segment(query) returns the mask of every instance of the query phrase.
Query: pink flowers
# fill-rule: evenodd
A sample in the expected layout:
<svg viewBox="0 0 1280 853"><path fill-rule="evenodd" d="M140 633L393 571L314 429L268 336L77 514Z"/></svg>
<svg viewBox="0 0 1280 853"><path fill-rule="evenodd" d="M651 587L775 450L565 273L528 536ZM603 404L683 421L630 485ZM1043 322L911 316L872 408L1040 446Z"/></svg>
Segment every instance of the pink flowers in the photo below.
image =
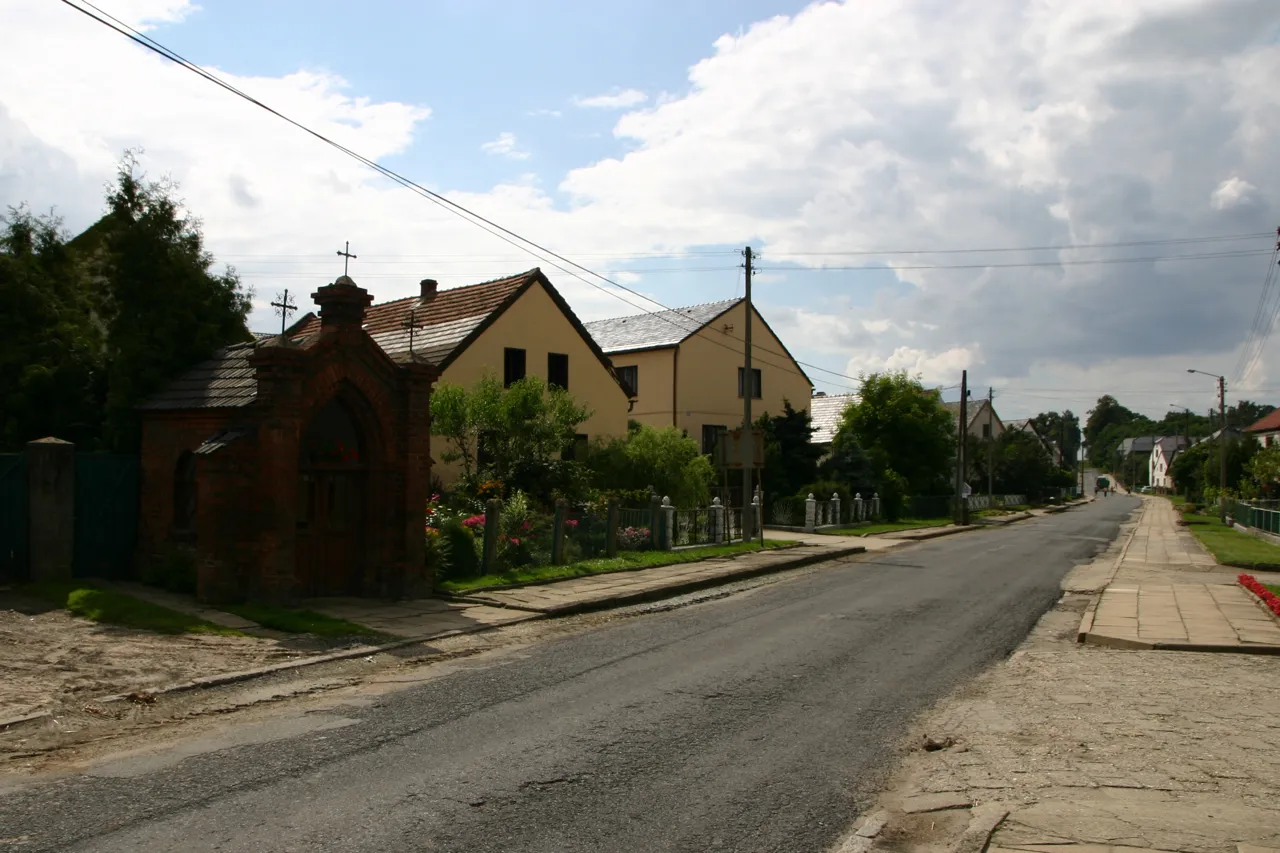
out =
<svg viewBox="0 0 1280 853"><path fill-rule="evenodd" d="M465 527L472 529L481 528L485 525L486 519L485 515L481 514L476 514L465 519L462 523Z"/></svg>
<svg viewBox="0 0 1280 853"><path fill-rule="evenodd" d="M1245 573L1241 573L1237 579L1240 584L1258 597L1273 614L1280 616L1280 598L1253 577Z"/></svg>
<svg viewBox="0 0 1280 853"><path fill-rule="evenodd" d="M578 526L578 520L574 519L566 519L565 522L566 527L573 529Z"/></svg>

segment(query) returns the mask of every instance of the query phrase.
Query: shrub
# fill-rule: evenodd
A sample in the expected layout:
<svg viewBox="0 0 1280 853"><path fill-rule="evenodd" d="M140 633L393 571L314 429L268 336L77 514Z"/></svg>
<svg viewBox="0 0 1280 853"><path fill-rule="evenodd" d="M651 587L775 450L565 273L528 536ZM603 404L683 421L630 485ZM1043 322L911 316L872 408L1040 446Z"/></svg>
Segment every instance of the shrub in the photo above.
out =
<svg viewBox="0 0 1280 853"><path fill-rule="evenodd" d="M441 544L444 551L443 571L440 576L440 580L458 580L477 576L480 572L481 564L477 539L463 521L456 519L450 519L443 524L440 530L440 537L445 541Z"/></svg>
<svg viewBox="0 0 1280 853"><path fill-rule="evenodd" d="M651 532L649 528L626 527L618 529L617 533L618 549L623 550L638 550L643 548L650 542Z"/></svg>
<svg viewBox="0 0 1280 853"><path fill-rule="evenodd" d="M907 497L908 483L905 478L891 468L885 471L881 478L880 495L882 512L886 521L891 522L898 522L902 516Z"/></svg>
<svg viewBox="0 0 1280 853"><path fill-rule="evenodd" d="M446 571L449 560L451 541L443 535L439 529L428 527L425 532L424 565L430 577L442 578Z"/></svg>

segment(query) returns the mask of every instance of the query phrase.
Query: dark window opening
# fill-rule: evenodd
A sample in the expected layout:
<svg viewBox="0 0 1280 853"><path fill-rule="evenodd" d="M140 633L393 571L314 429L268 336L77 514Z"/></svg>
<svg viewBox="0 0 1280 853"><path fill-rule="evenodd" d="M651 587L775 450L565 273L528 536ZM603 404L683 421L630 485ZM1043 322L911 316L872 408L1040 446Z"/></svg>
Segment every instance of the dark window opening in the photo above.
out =
<svg viewBox="0 0 1280 853"><path fill-rule="evenodd" d="M702 426L702 453L714 456L718 445L723 435L727 432L727 428L723 425L711 425L710 424Z"/></svg>
<svg viewBox="0 0 1280 853"><path fill-rule="evenodd" d="M560 353L548 353L547 360L547 385L568 390L569 384L569 355Z"/></svg>
<svg viewBox="0 0 1280 853"><path fill-rule="evenodd" d="M615 369L616 375L626 391L628 397L634 397L638 396L638 366L632 365L633 366L617 367Z"/></svg>
<svg viewBox="0 0 1280 853"><path fill-rule="evenodd" d="M983 438L988 440L991 436L992 430L991 424L983 424Z"/></svg>
<svg viewBox="0 0 1280 853"><path fill-rule="evenodd" d="M196 457L189 451L184 451L180 456L175 467L173 487L173 527L175 531L188 532L194 531L197 502Z"/></svg>
<svg viewBox="0 0 1280 853"><path fill-rule="evenodd" d="M509 387L516 382L524 378L526 374L526 351L521 348L504 348L504 387Z"/></svg>
<svg viewBox="0 0 1280 853"><path fill-rule="evenodd" d="M562 459L571 461L576 460L580 461L586 459L589 442L589 437L585 434L576 434L573 442L562 454Z"/></svg>
<svg viewBox="0 0 1280 853"><path fill-rule="evenodd" d="M757 368L753 368L752 399L761 399L762 395L762 381L761 370ZM744 368L738 367L738 396L743 398L743 384Z"/></svg>

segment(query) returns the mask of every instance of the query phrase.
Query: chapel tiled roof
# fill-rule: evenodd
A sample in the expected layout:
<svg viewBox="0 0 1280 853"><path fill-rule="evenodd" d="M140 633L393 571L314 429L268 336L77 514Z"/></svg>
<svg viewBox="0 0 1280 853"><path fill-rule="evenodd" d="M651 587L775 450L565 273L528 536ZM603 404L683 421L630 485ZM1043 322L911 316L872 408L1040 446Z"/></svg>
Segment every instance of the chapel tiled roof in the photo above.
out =
<svg viewBox="0 0 1280 853"><path fill-rule="evenodd" d="M707 324L739 303L739 298L667 310L594 321L583 324L605 353L612 354L674 346L694 334Z"/></svg>
<svg viewBox="0 0 1280 853"><path fill-rule="evenodd" d="M813 431L810 441L815 444L828 444L833 441L845 409L858 402L858 394L839 394L837 395L814 396L810 400L809 412Z"/></svg>
<svg viewBox="0 0 1280 853"><path fill-rule="evenodd" d="M231 408L244 406L254 402L257 386L254 368L247 361L256 346L256 342L245 342L222 348L142 403L139 408L149 410L175 410L209 408Z"/></svg>

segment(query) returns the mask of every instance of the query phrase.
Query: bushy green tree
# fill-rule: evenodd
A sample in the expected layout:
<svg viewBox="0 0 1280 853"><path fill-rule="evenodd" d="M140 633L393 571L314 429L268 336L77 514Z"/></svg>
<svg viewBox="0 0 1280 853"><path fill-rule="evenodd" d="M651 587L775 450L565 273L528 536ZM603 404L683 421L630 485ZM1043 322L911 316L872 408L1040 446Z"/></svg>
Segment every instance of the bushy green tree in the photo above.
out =
<svg viewBox="0 0 1280 853"><path fill-rule="evenodd" d="M836 439L852 438L865 453L879 481L891 470L906 481L906 488L915 494L930 494L946 491L951 474L955 440L955 427L951 413L942 405L938 392L924 389L919 378L901 371L892 373L873 373L860 378L859 402L848 407L842 416Z"/></svg>
<svg viewBox="0 0 1280 853"><path fill-rule="evenodd" d="M28 441L47 436L63 438L85 448L95 448L100 434L105 386L102 333L92 321L87 291L57 217L32 215L25 207L18 207L0 220L0 317L5 317L5 332L0 337L0 449L17 450Z"/></svg>
<svg viewBox="0 0 1280 853"><path fill-rule="evenodd" d="M108 444L116 450L133 450L138 443L138 421L135 408L141 401L222 346L252 339L245 323L252 297L229 266L222 274L212 273L213 257L204 247L200 223L182 208L172 181L151 182L139 173L136 159L128 153L119 167L114 189L108 194L108 215L79 239L100 287L95 306L107 329L107 389L105 433Z"/></svg>
<svg viewBox="0 0 1280 853"><path fill-rule="evenodd" d="M778 416L763 415L757 422L764 435L765 447L762 487L767 495L791 496L804 485L816 481L818 474L818 463L824 454L822 448L813 444L811 438L814 430L807 410L796 411L789 401L784 400L784 411Z"/></svg>
<svg viewBox="0 0 1280 853"><path fill-rule="evenodd" d="M1060 451L1063 467L1072 468L1077 460L1082 436L1078 417L1069 409L1061 413L1054 411L1037 414L1031 421L1037 432L1045 441Z"/></svg>
<svg viewBox="0 0 1280 853"><path fill-rule="evenodd" d="M659 429L633 422L625 438L599 439L593 442L587 456L587 467L591 470L592 484L601 491L640 491L652 487L658 495L669 497L677 507L704 506L708 504L715 473L709 459L700 453L697 442L673 427Z"/></svg>
<svg viewBox="0 0 1280 853"><path fill-rule="evenodd" d="M876 473L867 455L849 431L838 433L833 440L829 455L819 464L819 474L823 480L839 482L849 493L867 498L876 493L879 487Z"/></svg>
<svg viewBox="0 0 1280 853"><path fill-rule="evenodd" d="M581 479L581 463L561 458L573 447L578 428L593 412L577 403L567 390L548 385L537 376L527 376L504 389L502 382L491 374L484 376L470 389L444 382L433 391L431 406L434 433L448 440L440 459L447 462L461 461L463 469L462 482L466 484L482 479L496 479L509 490L521 490L543 503L557 492L570 492Z"/></svg>

